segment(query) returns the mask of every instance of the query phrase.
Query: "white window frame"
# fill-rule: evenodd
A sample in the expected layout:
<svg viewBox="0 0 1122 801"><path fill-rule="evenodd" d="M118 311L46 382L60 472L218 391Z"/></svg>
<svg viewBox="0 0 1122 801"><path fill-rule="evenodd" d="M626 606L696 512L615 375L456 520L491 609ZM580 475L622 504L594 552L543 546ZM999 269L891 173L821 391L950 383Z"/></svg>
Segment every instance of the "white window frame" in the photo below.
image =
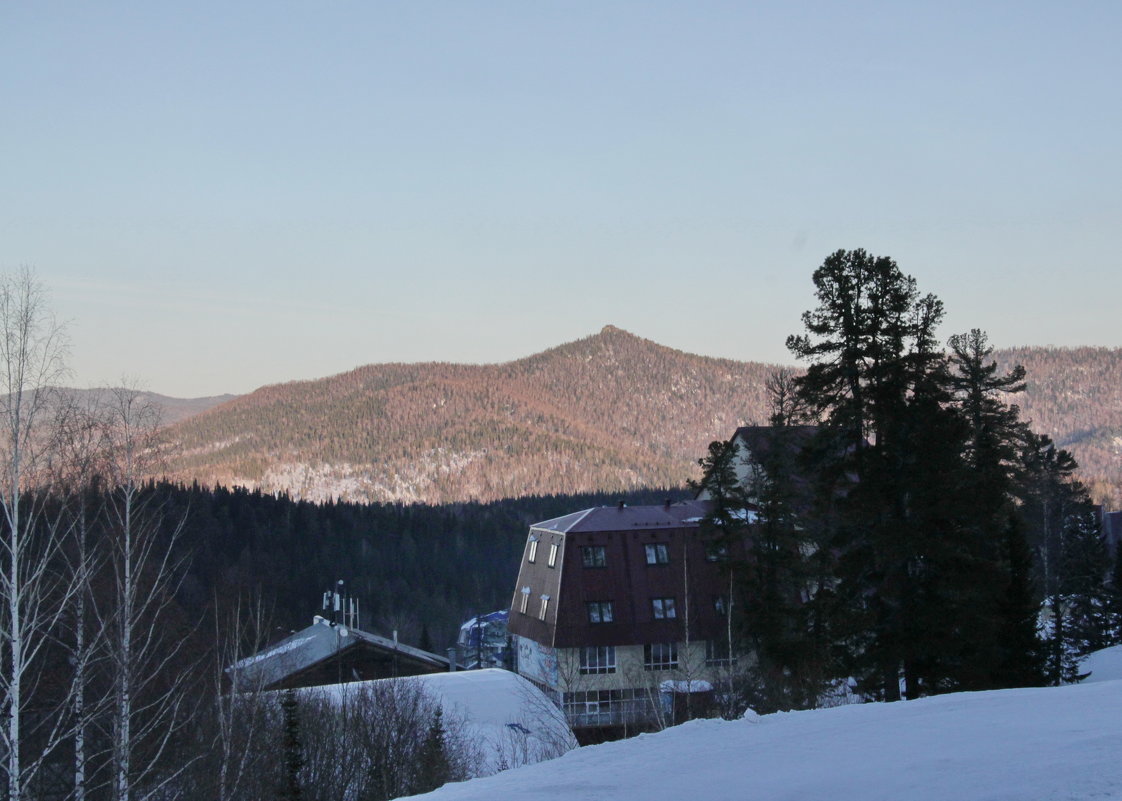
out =
<svg viewBox="0 0 1122 801"><path fill-rule="evenodd" d="M714 640L706 640L706 666L712 666L729 665L736 664L736 657L731 655L731 651L727 639L718 639Z"/></svg>
<svg viewBox="0 0 1122 801"><path fill-rule="evenodd" d="M669 544L664 542L658 542L645 544L645 550L646 564L650 566L659 565L666 565L670 563L669 552Z"/></svg>
<svg viewBox="0 0 1122 801"><path fill-rule="evenodd" d="M652 643L644 645L644 669L649 671L670 670L675 670L679 668L677 641L667 643Z"/></svg>
<svg viewBox="0 0 1122 801"><path fill-rule="evenodd" d="M597 569L606 567L606 550L604 545L587 545L582 547L582 564L584 568L591 569ZM598 559L589 557L593 554L598 555Z"/></svg>
<svg viewBox="0 0 1122 801"><path fill-rule="evenodd" d="M557 543L550 543L550 549L547 564L549 568L555 568L559 549Z"/></svg>
<svg viewBox="0 0 1122 801"><path fill-rule="evenodd" d="M529 563L535 563L538 544L538 540L535 538L531 538L529 542L527 561Z"/></svg>
<svg viewBox="0 0 1122 801"><path fill-rule="evenodd" d="M531 593L531 589L529 586L525 586L521 589L520 613L527 614L528 602Z"/></svg>
<svg viewBox="0 0 1122 801"><path fill-rule="evenodd" d="M614 618L612 601L594 601L586 602L588 620L590 624L612 623Z"/></svg>
<svg viewBox="0 0 1122 801"><path fill-rule="evenodd" d="M544 593L540 598L541 603L539 611L539 620L545 622L548 611L550 596Z"/></svg>
<svg viewBox="0 0 1122 801"><path fill-rule="evenodd" d="M659 597L651 599L652 614L654 619L658 620L669 619L676 619L676 601L675 597Z"/></svg>
<svg viewBox="0 0 1122 801"><path fill-rule="evenodd" d="M607 674L617 672L615 646L587 646L580 649L580 663L579 672L584 675L595 674Z"/></svg>

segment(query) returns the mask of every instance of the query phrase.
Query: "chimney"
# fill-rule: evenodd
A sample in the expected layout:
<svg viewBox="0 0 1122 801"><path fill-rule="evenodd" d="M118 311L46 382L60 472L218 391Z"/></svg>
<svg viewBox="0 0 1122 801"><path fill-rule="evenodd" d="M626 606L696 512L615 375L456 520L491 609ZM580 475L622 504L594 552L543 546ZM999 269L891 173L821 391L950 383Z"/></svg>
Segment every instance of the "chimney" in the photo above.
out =
<svg viewBox="0 0 1122 801"><path fill-rule="evenodd" d="M622 511L625 507L625 502L621 499L618 503L618 510Z"/></svg>
<svg viewBox="0 0 1122 801"><path fill-rule="evenodd" d="M447 651L449 666L449 672L455 672L457 669L457 648L454 646L448 648Z"/></svg>

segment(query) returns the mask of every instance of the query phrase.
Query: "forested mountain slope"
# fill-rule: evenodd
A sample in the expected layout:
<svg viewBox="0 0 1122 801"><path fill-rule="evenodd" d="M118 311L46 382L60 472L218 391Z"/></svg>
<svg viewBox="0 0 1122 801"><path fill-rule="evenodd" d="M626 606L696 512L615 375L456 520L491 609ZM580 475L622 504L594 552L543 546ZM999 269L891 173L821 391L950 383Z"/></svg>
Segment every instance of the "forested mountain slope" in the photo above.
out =
<svg viewBox="0 0 1122 801"><path fill-rule="evenodd" d="M168 428L176 450L169 473L179 479L288 492L309 500L446 502L471 499L486 500L535 494L625 490L645 486L679 486L696 473L696 462L712 439L727 438L738 424L766 421L764 382L774 365L710 358L681 352L608 326L598 334L519 360L497 365L431 364L373 364L328 378L263 387ZM997 352L1001 364L1023 363L1028 371L1028 391L1017 399L1035 428L1073 451L1100 497L1114 492L1122 478L1122 348L1019 348Z"/></svg>
<svg viewBox="0 0 1122 801"><path fill-rule="evenodd" d="M171 467L174 477L289 492L306 499L395 500L441 502L469 499L485 500L555 492L619 491L641 486L681 486L710 440L727 437L737 425L756 418L764 407L763 383L772 366L696 356L667 348L609 326L601 333L527 358L499 365L425 364L371 365L325 379L264 387L169 429L180 454Z"/></svg>
<svg viewBox="0 0 1122 801"><path fill-rule="evenodd" d="M1027 389L1016 401L1022 408L1022 418L1031 422L1034 430L1052 437L1060 446L1069 449L1080 462L1082 479L1090 485L1099 499L1109 493L1113 495L1113 508L1122 508L1122 381L1122 348L1090 348L1022 347L995 352L999 364L1007 367L1021 363L1026 369Z"/></svg>

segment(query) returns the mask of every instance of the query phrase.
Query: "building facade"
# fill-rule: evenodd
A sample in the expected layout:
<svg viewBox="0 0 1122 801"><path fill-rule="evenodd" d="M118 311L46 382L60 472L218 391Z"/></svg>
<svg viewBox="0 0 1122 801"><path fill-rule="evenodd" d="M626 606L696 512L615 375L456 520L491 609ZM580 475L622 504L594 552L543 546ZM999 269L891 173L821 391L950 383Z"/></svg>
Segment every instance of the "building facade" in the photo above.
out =
<svg viewBox="0 0 1122 801"><path fill-rule="evenodd" d="M731 667L729 612L732 578L728 550L705 537L701 523L709 511L707 502L693 500L659 505L596 507L530 526L511 607L508 629L517 639L518 672L555 694L574 729L601 728L636 729L682 717L682 709L692 707L694 715L711 702L714 690Z"/></svg>

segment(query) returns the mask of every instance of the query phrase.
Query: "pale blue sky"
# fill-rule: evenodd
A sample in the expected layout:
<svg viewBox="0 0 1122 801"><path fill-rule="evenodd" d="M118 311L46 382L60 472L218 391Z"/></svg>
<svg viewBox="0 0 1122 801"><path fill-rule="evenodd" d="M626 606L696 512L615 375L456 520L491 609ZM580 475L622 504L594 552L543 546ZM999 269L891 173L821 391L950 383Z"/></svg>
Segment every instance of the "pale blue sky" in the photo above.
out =
<svg viewBox="0 0 1122 801"><path fill-rule="evenodd" d="M730 358L789 361L782 344L813 300L810 274L827 253L844 246L890 255L948 305L946 333L983 326L997 344L1122 344L1122 3L836 2L309 2L5 3L0 9L0 83L5 112L0 131L0 269L34 266L72 330L74 383L88 386L135 375L155 391L184 396L247 391L266 383L322 376L378 361L505 361L615 325L673 347Z"/></svg>

